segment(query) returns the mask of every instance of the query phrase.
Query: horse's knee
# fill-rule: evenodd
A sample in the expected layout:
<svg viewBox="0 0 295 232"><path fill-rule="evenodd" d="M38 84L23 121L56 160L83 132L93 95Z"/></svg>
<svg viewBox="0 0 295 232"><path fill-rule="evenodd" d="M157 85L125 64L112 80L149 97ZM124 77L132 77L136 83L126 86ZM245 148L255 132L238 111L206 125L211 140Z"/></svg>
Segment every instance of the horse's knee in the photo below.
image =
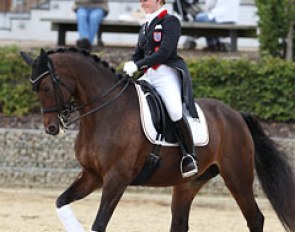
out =
<svg viewBox="0 0 295 232"><path fill-rule="evenodd" d="M69 188L58 197L56 201L56 207L59 208L72 202L83 198L93 192L96 188L100 187L101 183L100 184L100 179L94 178L90 173L83 170L80 174L78 178L71 184Z"/></svg>

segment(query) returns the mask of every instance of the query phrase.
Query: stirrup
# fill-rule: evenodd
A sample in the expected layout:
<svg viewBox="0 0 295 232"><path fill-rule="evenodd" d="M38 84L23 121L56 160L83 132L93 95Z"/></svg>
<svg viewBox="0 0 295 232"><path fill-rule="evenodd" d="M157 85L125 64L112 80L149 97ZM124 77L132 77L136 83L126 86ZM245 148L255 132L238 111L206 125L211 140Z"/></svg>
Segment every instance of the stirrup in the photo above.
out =
<svg viewBox="0 0 295 232"><path fill-rule="evenodd" d="M187 154L183 156L180 163L180 169L182 176L183 177L185 178L190 177L198 173L198 168L196 160L194 159L192 155L188 154ZM183 172L182 166L183 168L183 161L186 159L191 159L194 166L195 167L191 170L187 172Z"/></svg>

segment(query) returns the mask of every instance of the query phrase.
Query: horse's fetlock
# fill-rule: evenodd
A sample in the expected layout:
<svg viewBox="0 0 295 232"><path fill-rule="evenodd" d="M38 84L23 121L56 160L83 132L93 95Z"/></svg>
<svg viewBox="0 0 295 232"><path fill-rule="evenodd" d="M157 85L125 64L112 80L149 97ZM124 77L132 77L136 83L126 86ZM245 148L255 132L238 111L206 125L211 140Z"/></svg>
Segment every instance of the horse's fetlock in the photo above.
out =
<svg viewBox="0 0 295 232"><path fill-rule="evenodd" d="M64 195L60 195L62 196L58 197L55 203L57 208L61 208L63 206L68 204L69 202L65 196Z"/></svg>

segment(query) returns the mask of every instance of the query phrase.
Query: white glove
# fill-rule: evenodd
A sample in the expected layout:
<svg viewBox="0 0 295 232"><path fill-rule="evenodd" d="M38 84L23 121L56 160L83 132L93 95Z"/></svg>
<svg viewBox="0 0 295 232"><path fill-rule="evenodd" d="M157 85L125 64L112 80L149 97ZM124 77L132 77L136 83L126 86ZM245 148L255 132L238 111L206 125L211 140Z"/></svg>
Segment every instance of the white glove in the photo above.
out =
<svg viewBox="0 0 295 232"><path fill-rule="evenodd" d="M123 69L123 71L127 73L129 76L133 76L136 71L138 71L138 67L137 66L134 62L135 61L129 61L125 63Z"/></svg>

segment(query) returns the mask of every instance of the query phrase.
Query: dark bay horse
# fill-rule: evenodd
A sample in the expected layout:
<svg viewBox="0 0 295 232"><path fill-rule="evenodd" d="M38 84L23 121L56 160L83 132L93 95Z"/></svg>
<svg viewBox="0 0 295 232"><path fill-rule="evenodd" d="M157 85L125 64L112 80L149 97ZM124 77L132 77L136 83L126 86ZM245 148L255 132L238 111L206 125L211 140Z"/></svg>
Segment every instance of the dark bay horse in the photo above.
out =
<svg viewBox="0 0 295 232"><path fill-rule="evenodd" d="M82 168L81 173L65 192L60 195L56 202L58 210L74 201L84 198L98 188L102 188L102 194L99 209L91 231L104 232L113 213L126 188L130 185L140 172L144 165L147 155L151 152L152 144L147 140L141 127L138 98L133 83L119 76L107 64L94 55L71 48L45 52L43 50L36 59L31 58L27 53L20 53L25 61L32 66L31 82L41 104L43 111L45 131L49 134L54 135L58 134L61 126L61 121L67 120L72 108L71 99L75 99L76 107L79 112L79 131L75 145L75 154ZM294 177L291 166L283 153L279 151L273 141L267 137L256 119L249 114L238 112L221 102L213 99L197 99L198 103L204 111L209 127L210 140L208 145L196 148L200 171L197 175L189 178L182 178L179 169L179 164L181 157L179 147L163 147L161 151L161 164L149 180L141 185L160 187L173 186L171 232L188 232L188 222L191 203L198 192L210 179L219 174L240 208L247 222L248 227L251 232L263 232L264 217L255 200L252 187L255 167L264 191L270 201L280 220L287 231L295 232L295 212Z"/></svg>

